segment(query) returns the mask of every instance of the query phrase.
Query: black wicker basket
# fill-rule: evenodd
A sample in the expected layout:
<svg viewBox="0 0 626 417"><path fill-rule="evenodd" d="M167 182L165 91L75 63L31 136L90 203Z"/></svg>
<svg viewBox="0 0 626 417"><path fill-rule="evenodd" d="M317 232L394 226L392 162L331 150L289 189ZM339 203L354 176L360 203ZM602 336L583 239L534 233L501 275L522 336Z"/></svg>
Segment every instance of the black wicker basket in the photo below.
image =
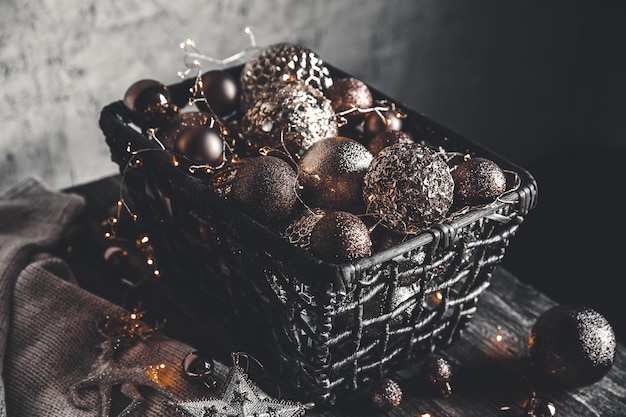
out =
<svg viewBox="0 0 626 417"><path fill-rule="evenodd" d="M171 155L132 123L132 117L121 101L109 104L101 112L100 125L112 155L124 176L124 187L133 207L150 234L162 269L183 285L206 295L207 303L226 318L253 330L267 348L268 356L259 359L273 368L301 399L319 404L333 404L368 388L372 382L453 342L474 314L480 294L488 287L493 270L501 261L509 242L527 213L536 203L537 185L528 172L372 88L375 99L393 102L407 114L402 127L415 138L435 148L492 159L510 175L510 190L494 202L455 213L444 221L393 246L352 262L333 264L317 259L307 251L290 243L278 233L252 219L216 193L202 178L173 165ZM168 86L181 105L187 102L190 80ZM332 77L344 77L349 75L329 65ZM238 77L242 66L227 69ZM151 148L155 152L136 152Z"/></svg>

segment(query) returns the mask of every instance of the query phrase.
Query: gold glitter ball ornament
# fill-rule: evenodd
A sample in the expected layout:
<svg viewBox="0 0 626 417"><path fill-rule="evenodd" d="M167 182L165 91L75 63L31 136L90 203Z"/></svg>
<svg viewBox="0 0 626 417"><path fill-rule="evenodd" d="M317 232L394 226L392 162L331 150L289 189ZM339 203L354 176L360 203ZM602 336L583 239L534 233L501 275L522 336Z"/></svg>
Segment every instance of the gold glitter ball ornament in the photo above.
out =
<svg viewBox="0 0 626 417"><path fill-rule="evenodd" d="M425 146L417 143L398 143L382 149L372 162L364 177L363 196L366 207L366 212L376 218L382 225L395 232L407 234L416 234L444 218L453 203L454 183L448 166L440 156Z"/></svg>
<svg viewBox="0 0 626 417"><path fill-rule="evenodd" d="M297 159L310 147L316 142L322 139L336 137L338 128L335 115L330 102L320 91L308 85L297 82L295 83L276 83L259 94L258 99L245 113L241 121L242 132L252 150L256 150L267 147L274 149L286 150L293 158Z"/></svg>
<svg viewBox="0 0 626 417"><path fill-rule="evenodd" d="M290 43L278 43L264 48L248 60L244 67L240 78L241 94L241 106L244 111L256 101L258 93L276 82L290 82L299 81L321 91L330 87L333 83L329 70L318 54L308 48Z"/></svg>

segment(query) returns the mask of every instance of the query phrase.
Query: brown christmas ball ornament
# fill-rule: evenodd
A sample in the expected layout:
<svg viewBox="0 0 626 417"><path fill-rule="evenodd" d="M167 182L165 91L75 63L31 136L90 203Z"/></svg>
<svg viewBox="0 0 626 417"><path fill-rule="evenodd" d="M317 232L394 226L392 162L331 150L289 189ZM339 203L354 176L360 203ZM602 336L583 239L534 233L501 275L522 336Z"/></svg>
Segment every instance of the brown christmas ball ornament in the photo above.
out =
<svg viewBox="0 0 626 417"><path fill-rule="evenodd" d="M282 159L271 156L259 156L247 159L238 166L228 197L232 199L242 210L258 221L265 223L270 223L284 219L293 212L297 199L297 175L291 166Z"/></svg>
<svg viewBox="0 0 626 417"><path fill-rule="evenodd" d="M378 133L371 138L367 144L367 149L375 156L385 147L398 143L413 143L414 141L412 136L410 133L399 130L383 130Z"/></svg>
<svg viewBox="0 0 626 417"><path fill-rule="evenodd" d="M378 133L385 130L402 130L403 126L403 120L406 115L393 107L392 105L386 110L378 111L372 111L366 115L363 126L363 131L367 136L372 137Z"/></svg>
<svg viewBox="0 0 626 417"><path fill-rule="evenodd" d="M352 213L340 211L334 211L328 213L320 219L319 219L311 232L310 241L310 248L313 254L323 260L333 263L339 263L346 262L362 258L371 254L371 241L368 228L362 220Z"/></svg>
<svg viewBox="0 0 626 417"><path fill-rule="evenodd" d="M403 394L400 385L395 381L389 378L383 378L377 382L372 391L372 402L379 410L388 411L399 406L402 400Z"/></svg>
<svg viewBox="0 0 626 417"><path fill-rule="evenodd" d="M298 168L300 183L302 187L301 196L306 203L313 206L359 213L363 211L362 188L363 178L373 158L372 154L361 144L355 140L340 136L319 140L309 148L302 156L298 163Z"/></svg>
<svg viewBox="0 0 626 417"><path fill-rule="evenodd" d="M301 82L323 92L333 84L333 80L327 67L319 55L310 49L302 46L289 43L277 43L264 48L248 60L244 66L240 77L241 95L241 106L244 111L254 104L259 93L269 86L277 82Z"/></svg>
<svg viewBox="0 0 626 417"><path fill-rule="evenodd" d="M363 81L353 77L345 77L334 80L333 85L326 90L325 95L329 98L336 113L341 114L349 125L357 125L363 121L367 112L373 105L373 97L369 88Z"/></svg>
<svg viewBox="0 0 626 417"><path fill-rule="evenodd" d="M366 205L366 212L374 217L385 227L402 234L415 234L444 218L453 203L454 183L446 162L437 154L425 146L417 143L399 143L384 148L373 160L364 177L363 198Z"/></svg>
<svg viewBox="0 0 626 417"><path fill-rule="evenodd" d="M294 82L292 83L276 83L259 94L258 99L243 115L241 126L243 135L249 140L251 149L256 150L267 147L288 152L294 159L298 159L306 150L319 140L333 137L337 135L337 124L335 115L330 102L320 91L303 83Z"/></svg>
<svg viewBox="0 0 626 417"><path fill-rule="evenodd" d="M234 75L224 70L215 69L206 72L201 75L202 87L202 95L206 101L197 101L198 108L204 111L211 111L218 116L223 117L234 113L239 107L240 92L239 81Z"/></svg>
<svg viewBox="0 0 626 417"><path fill-rule="evenodd" d="M426 358L422 365L421 371L424 379L427 384L438 391L445 398L450 397L452 393L451 382L453 374L451 365L443 356L432 356L427 358Z"/></svg>
<svg viewBox="0 0 626 417"><path fill-rule="evenodd" d="M162 142L167 149L174 150L174 145L177 138L184 130L195 127L206 125L210 122L212 115L203 111L186 111L178 114L176 116L169 120L167 124L157 130L155 134L158 139Z"/></svg>
<svg viewBox="0 0 626 417"><path fill-rule="evenodd" d="M168 87L159 81L151 79L144 79L134 82L126 91L123 98L124 105L133 113L137 123L143 128L157 128L166 124L180 112L180 108L172 102L172 96Z"/></svg>
<svg viewBox="0 0 626 417"><path fill-rule="evenodd" d="M174 144L174 151L185 156L195 162L208 165L215 168L221 166L224 162L224 149L225 143L221 133L217 128L204 125L199 126L193 126L186 129L179 134Z"/></svg>
<svg viewBox="0 0 626 417"><path fill-rule="evenodd" d="M493 161L485 158L477 157L472 157L460 163L451 173L455 183L455 201L460 204L467 205L478 205L492 202L506 190L507 183L505 174L499 166Z"/></svg>
<svg viewBox="0 0 626 417"><path fill-rule="evenodd" d="M616 350L616 338L613 330L606 318L596 311L588 307L577 305L566 304L553 307L544 312L537 320L531 329L528 340L530 355L536 366L545 378L560 385L568 387L578 387L590 385L602 379L609 371L614 363Z"/></svg>

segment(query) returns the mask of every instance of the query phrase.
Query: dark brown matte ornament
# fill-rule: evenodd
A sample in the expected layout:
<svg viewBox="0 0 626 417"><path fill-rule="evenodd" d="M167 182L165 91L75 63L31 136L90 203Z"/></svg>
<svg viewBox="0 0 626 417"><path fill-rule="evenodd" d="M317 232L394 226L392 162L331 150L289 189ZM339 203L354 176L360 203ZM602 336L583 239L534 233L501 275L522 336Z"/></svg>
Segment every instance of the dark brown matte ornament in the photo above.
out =
<svg viewBox="0 0 626 417"><path fill-rule="evenodd" d="M506 190L506 176L500 167L494 161L484 158L478 157L474 157L461 162L451 173L455 183L455 203L463 205L477 205L491 203Z"/></svg>
<svg viewBox="0 0 626 417"><path fill-rule="evenodd" d="M206 126L194 126L186 129L179 134L174 144L174 151L185 156L193 161L202 164L207 164L216 168L220 166L224 161L224 140L217 129Z"/></svg>
<svg viewBox="0 0 626 417"><path fill-rule="evenodd" d="M546 379L566 387L578 387L590 385L602 379L609 371L614 363L616 348L616 340L614 332L606 318L596 311L584 306L566 304L556 306L544 312L537 320L531 330L528 340L530 355L538 369Z"/></svg>
<svg viewBox="0 0 626 417"><path fill-rule="evenodd" d="M446 163L440 156L425 146L417 143L399 143L384 148L373 160L364 177L363 196L367 213L373 215L384 226L398 233L409 234L416 234L436 222L441 221L451 207L453 201L454 183Z"/></svg>
<svg viewBox="0 0 626 417"><path fill-rule="evenodd" d="M384 411L388 411L399 406L401 402L403 394L400 385L394 380L387 378L382 378L374 387L372 391L372 401L375 407Z"/></svg>
<svg viewBox="0 0 626 417"><path fill-rule="evenodd" d="M363 130L367 136L372 137L378 133L385 130L402 130L404 115L393 108L379 112L374 112L374 111L367 114L364 121Z"/></svg>
<svg viewBox="0 0 626 417"><path fill-rule="evenodd" d="M333 80L327 67L318 54L308 48L298 45L287 43L278 43L266 47L250 58L243 68L240 79L241 93L241 107L244 112L257 100L258 93L276 82L301 82L322 92L333 84Z"/></svg>
<svg viewBox="0 0 626 417"><path fill-rule="evenodd" d="M363 178L373 158L371 154L363 145L356 141L345 137L339 136L318 141L302 155L298 165L300 183L302 187L301 196L306 203L312 206L361 213L364 209L362 195Z"/></svg>
<svg viewBox="0 0 626 417"><path fill-rule="evenodd" d="M201 77L202 83L202 93L207 102L201 101L197 101L198 108L204 111L211 111L218 116L223 117L232 114L238 109L240 93L239 81L230 73L226 71L215 69L203 73Z"/></svg>
<svg viewBox="0 0 626 417"><path fill-rule="evenodd" d="M260 156L248 158L238 166L229 195L242 210L261 223L269 223L284 219L291 214L295 206L297 198L296 190L297 184L297 176L294 170L282 159L271 156Z"/></svg>
<svg viewBox="0 0 626 417"><path fill-rule="evenodd" d="M357 125L364 119L368 109L373 106L373 98L369 87L362 81L353 77L335 79L333 85L326 90L325 94L331 101L333 108L336 113L342 113L349 125Z"/></svg>
<svg viewBox="0 0 626 417"><path fill-rule="evenodd" d="M413 143L414 141L412 137L409 133L399 130L383 130L375 135L367 144L367 149L375 156L385 147L398 143Z"/></svg>
<svg viewBox="0 0 626 417"><path fill-rule="evenodd" d="M123 101L125 105L134 115L137 123L143 128L157 128L167 124L167 122L178 114L180 110L178 106L173 103L171 93L168 87L157 80L149 79L143 79L135 82L127 89L124 95Z"/></svg>
<svg viewBox="0 0 626 417"><path fill-rule="evenodd" d="M352 213L340 211L334 211L327 214L320 219L312 230L310 240L310 247L313 254L323 260L333 263L339 263L346 262L362 258L371 254L371 241L367 227L361 219Z"/></svg>

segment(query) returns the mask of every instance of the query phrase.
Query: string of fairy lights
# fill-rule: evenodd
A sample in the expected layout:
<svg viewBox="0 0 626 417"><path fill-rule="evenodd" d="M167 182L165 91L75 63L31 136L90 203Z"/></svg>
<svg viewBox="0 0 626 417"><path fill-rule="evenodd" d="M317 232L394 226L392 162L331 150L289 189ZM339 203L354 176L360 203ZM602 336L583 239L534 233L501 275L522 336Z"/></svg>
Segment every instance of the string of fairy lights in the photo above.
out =
<svg viewBox="0 0 626 417"><path fill-rule="evenodd" d="M250 27L246 27L245 31L250 41L250 46L224 59L218 59L202 54L193 40L189 39L180 43L180 48L184 50L183 62L186 68L176 74L182 78L194 77L194 83L189 89L190 97L188 103L192 107L200 102L209 104L203 92L203 61L223 67L236 62L251 52L259 49L254 35ZM115 214L107 219L107 224L111 227L103 234L106 239L119 239L118 229L122 215L125 211L133 222L139 222L139 215L130 207L124 194L125 182L127 171L142 167L142 155L148 152L169 152L171 156L171 164L175 167L179 167L181 158L193 163L188 157L174 152L161 141L153 128L149 128L144 132L150 140L157 144L157 148L149 149L132 149L130 142L126 150L130 157L123 170L121 177L119 194ZM346 116L352 113L376 113L388 127L392 123L384 113L391 110L397 118L405 118L406 114L396 107L395 103L380 101L373 106L366 108L355 107L335 113L340 125L346 123ZM212 174L228 165L235 165L240 161L228 140L222 140L224 159L218 164L187 164L186 168L189 174L205 173ZM138 236L133 243L145 256L145 262L152 270L152 276L159 278L161 274L149 236L144 233ZM508 194L515 192L521 186L521 179L515 171L502 170L513 178L513 183L490 204L494 206L503 203L511 204L516 203L505 198ZM295 163L295 159L285 144L281 134L281 150L266 146L262 147L257 151L262 155L267 155L273 152L282 152ZM217 117L210 117L207 127L216 128L226 139L230 134L230 129ZM438 153L448 162L457 157L468 159L469 155L456 152L449 152L442 149ZM429 299L434 305L444 301L443 291L435 291ZM499 345L506 342L506 338L499 326L494 337L494 342ZM534 404L538 401L536 393L532 388L529 404ZM429 412L423 412L417 417L437 417ZM306 209L313 213L313 209L300 199ZM467 211L470 207L462 207L456 214ZM158 378L158 369L155 368L155 379ZM501 410L507 410L511 407L505 406ZM138 317L129 316L133 321Z"/></svg>

